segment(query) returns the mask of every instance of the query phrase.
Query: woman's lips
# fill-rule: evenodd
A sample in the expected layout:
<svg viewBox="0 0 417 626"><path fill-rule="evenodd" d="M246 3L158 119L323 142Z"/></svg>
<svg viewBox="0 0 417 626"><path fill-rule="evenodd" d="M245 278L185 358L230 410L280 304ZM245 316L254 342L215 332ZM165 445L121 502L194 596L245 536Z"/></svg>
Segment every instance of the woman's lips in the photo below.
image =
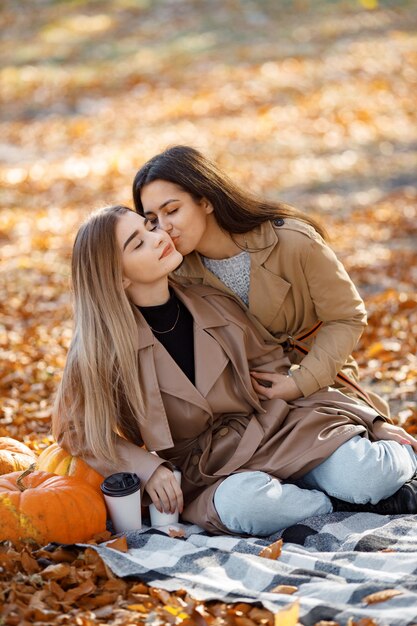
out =
<svg viewBox="0 0 417 626"><path fill-rule="evenodd" d="M173 245L170 243L166 245L160 257L160 259L161 259L170 254L174 249Z"/></svg>

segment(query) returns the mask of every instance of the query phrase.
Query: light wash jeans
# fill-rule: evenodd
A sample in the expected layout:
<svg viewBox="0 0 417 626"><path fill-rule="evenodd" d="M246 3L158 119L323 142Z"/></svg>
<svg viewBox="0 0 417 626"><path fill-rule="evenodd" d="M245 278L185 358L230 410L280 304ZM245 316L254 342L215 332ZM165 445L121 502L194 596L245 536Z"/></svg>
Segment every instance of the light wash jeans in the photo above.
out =
<svg viewBox="0 0 417 626"><path fill-rule="evenodd" d="M417 457L410 445L402 445L393 441L382 441L372 442L358 435L343 444L322 463L302 477L296 484L284 483L261 471L247 471L234 474L225 479L216 490L214 497L214 505L223 524L232 532L253 535L266 536L299 522L311 516L324 514L332 512L332 504L327 494L352 503L376 503L394 494L417 471Z"/></svg>

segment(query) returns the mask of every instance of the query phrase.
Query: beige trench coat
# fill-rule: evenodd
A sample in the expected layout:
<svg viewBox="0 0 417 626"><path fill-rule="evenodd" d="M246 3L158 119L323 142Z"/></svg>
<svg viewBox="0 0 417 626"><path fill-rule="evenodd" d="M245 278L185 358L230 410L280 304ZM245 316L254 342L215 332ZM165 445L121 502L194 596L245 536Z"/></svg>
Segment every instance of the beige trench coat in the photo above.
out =
<svg viewBox="0 0 417 626"><path fill-rule="evenodd" d="M227 295L205 286L175 287L176 292L194 317L195 387L189 380L154 335L138 313L138 354L141 383L145 396L147 424L140 427L140 438L133 443L119 438L118 447L120 461L117 471L135 471L139 476L144 486L157 467L167 461L180 467L185 504L183 519L198 524L212 532L227 532L218 517L213 504L214 491L225 476L244 470L262 470L280 479L300 477L327 457L343 443L358 434L372 438L372 425L377 413L367 406L335 390L324 390L290 403L278 399L260 402L252 388L249 370L287 372L290 362L279 345L265 343L238 303ZM97 470L106 475L116 471L106 463L92 459L66 432L59 441L74 454L82 454Z"/></svg>
<svg viewBox="0 0 417 626"><path fill-rule="evenodd" d="M324 322L318 332L303 343L310 351L306 357L295 350L287 352L292 364L300 365L292 372L295 382L305 397L328 385L344 386L335 379L339 371L354 381L358 381L358 366L351 355L366 324L366 313L363 301L343 266L331 249L313 227L297 219L276 219L262 224L245 235L251 262L249 300L249 313L280 342L293 338L311 329L319 321ZM182 284L203 283L232 294L231 290L204 266L198 253L194 252L186 256L183 263L175 273L175 278ZM384 416L389 417L389 409L385 401L368 391L374 407Z"/></svg>

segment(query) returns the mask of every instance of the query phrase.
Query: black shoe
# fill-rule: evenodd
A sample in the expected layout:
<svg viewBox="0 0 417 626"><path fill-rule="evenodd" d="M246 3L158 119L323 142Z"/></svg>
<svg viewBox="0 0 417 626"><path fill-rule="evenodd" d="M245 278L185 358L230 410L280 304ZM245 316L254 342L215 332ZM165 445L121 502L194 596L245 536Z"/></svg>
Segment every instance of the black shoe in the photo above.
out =
<svg viewBox="0 0 417 626"><path fill-rule="evenodd" d="M356 504L343 501L336 498L330 497L334 511L363 512L369 512L386 515L409 514L413 514L417 513L417 477L413 475L413 478L408 481L396 492L388 498L382 500L375 504L368 503L364 504Z"/></svg>

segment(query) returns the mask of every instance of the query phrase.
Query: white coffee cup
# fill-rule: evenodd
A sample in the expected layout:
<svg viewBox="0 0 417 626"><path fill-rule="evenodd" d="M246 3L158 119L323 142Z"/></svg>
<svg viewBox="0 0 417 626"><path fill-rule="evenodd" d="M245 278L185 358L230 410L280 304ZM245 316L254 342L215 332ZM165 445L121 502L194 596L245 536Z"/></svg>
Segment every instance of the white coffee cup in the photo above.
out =
<svg viewBox="0 0 417 626"><path fill-rule="evenodd" d="M167 513L158 511L154 504L150 504L149 507L151 526L166 526L166 525L178 523L179 519L179 513L177 509L174 513ZM177 481L181 486L181 474L180 470L176 469L173 472Z"/></svg>
<svg viewBox="0 0 417 626"><path fill-rule="evenodd" d="M109 476L101 483L101 488L114 529L118 533L141 529L142 524L141 515L141 506L140 479L135 473L121 472Z"/></svg>

